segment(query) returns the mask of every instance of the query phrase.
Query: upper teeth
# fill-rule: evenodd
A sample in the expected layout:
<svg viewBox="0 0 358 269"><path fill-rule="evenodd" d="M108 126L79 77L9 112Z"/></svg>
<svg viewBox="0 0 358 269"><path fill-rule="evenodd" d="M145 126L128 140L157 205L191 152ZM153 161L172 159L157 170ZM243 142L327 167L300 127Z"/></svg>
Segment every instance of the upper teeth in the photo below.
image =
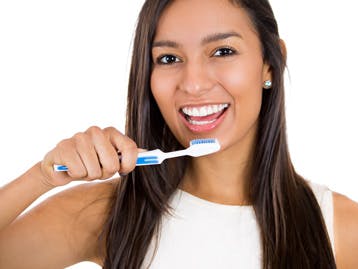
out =
<svg viewBox="0 0 358 269"><path fill-rule="evenodd" d="M189 116L201 117L213 114L219 112L228 107L228 104L221 104L217 105L208 105L200 107L186 107L182 108L183 113Z"/></svg>

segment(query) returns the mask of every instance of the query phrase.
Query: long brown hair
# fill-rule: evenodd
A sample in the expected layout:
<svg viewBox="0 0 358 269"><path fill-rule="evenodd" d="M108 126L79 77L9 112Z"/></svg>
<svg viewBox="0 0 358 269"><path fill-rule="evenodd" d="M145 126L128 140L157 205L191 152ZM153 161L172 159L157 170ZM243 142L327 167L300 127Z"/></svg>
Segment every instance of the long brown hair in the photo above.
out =
<svg viewBox="0 0 358 269"><path fill-rule="evenodd" d="M263 60L270 65L273 81L273 88L269 91L262 91L262 105L259 117L258 132L251 172L252 177L249 182L250 197L261 232L264 269L300 269L304 268L325 269L336 268L332 249L320 208L312 191L304 179L296 173L290 159L287 143L283 76L286 63L281 47L277 24L268 0L228 0L234 5L238 5L248 13L261 41ZM168 200L178 186L186 166L187 159L177 158L157 166L139 167L123 178L118 186L106 227L106 250L104 268L140 269L151 241L160 230L161 216L169 209ZM159 18L163 11L172 0L146 0L140 13L136 31L128 89L126 133L142 148L160 148L166 151L175 150L181 147L166 124L151 93L150 86L150 78L152 66L151 55L151 48Z"/></svg>

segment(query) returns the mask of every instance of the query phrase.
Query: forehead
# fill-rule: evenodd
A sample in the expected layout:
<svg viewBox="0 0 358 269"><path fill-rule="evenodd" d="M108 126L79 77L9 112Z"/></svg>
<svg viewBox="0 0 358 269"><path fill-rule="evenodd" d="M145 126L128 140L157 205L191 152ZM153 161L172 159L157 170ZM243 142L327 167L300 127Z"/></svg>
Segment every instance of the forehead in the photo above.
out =
<svg viewBox="0 0 358 269"><path fill-rule="evenodd" d="M255 34L250 18L244 9L231 3L229 0L174 0L163 12L159 20L157 27L155 39L162 39L179 40L182 38L193 40L199 39L215 32L222 32L235 31L240 33L243 37L251 34Z"/></svg>

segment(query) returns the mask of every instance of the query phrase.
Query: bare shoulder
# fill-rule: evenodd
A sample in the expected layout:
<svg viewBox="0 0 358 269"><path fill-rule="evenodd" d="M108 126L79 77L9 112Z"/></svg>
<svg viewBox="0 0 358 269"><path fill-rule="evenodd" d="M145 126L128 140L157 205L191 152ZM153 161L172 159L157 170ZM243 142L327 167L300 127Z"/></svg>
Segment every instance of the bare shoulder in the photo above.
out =
<svg viewBox="0 0 358 269"><path fill-rule="evenodd" d="M333 192L334 210L334 225L336 257L337 265L337 269L343 269L358 268L358 204L347 197L341 194Z"/></svg>
<svg viewBox="0 0 358 269"><path fill-rule="evenodd" d="M44 204L45 211L45 215L56 213L58 221L62 222L64 227L71 227L71 231L69 231L67 241L72 250L79 253L79 256L94 261L98 260L100 253L98 253L102 246L97 244L110 210L112 202L115 196L115 192L119 179L115 179L100 182L84 183L68 189L48 199L48 205ZM55 212L52 211L55 207Z"/></svg>
<svg viewBox="0 0 358 269"><path fill-rule="evenodd" d="M2 234L3 238L6 243L0 245L1 258L0 265L6 265L6 268L21 268L22 264L27 264L27 268L63 268L82 261L88 260L100 263L100 253L103 249L98 240L109 212L111 204L114 198L115 190L119 179L100 182L83 183L67 189L56 194L48 198L37 206L21 216L10 225ZM13 258L18 256L21 252L21 261Z"/></svg>
<svg viewBox="0 0 358 269"><path fill-rule="evenodd" d="M115 194L116 187L120 179L114 179L112 180L103 181L88 183L82 183L73 187L67 189L47 199L45 203L53 203L57 207L65 210L68 215L73 213L77 215L79 211L90 214L97 213L105 213L106 209L109 205L112 199Z"/></svg>

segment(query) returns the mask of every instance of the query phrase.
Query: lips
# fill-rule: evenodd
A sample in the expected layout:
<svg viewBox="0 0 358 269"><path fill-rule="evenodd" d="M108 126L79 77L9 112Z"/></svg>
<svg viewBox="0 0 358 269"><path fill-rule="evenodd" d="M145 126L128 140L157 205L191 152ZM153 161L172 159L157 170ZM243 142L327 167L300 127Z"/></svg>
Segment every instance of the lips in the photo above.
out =
<svg viewBox="0 0 358 269"><path fill-rule="evenodd" d="M206 132L212 130L220 124L225 113L229 106L226 102L221 104L208 105L196 106L187 106L180 108L180 112L184 121L184 122L189 129L194 132Z"/></svg>

